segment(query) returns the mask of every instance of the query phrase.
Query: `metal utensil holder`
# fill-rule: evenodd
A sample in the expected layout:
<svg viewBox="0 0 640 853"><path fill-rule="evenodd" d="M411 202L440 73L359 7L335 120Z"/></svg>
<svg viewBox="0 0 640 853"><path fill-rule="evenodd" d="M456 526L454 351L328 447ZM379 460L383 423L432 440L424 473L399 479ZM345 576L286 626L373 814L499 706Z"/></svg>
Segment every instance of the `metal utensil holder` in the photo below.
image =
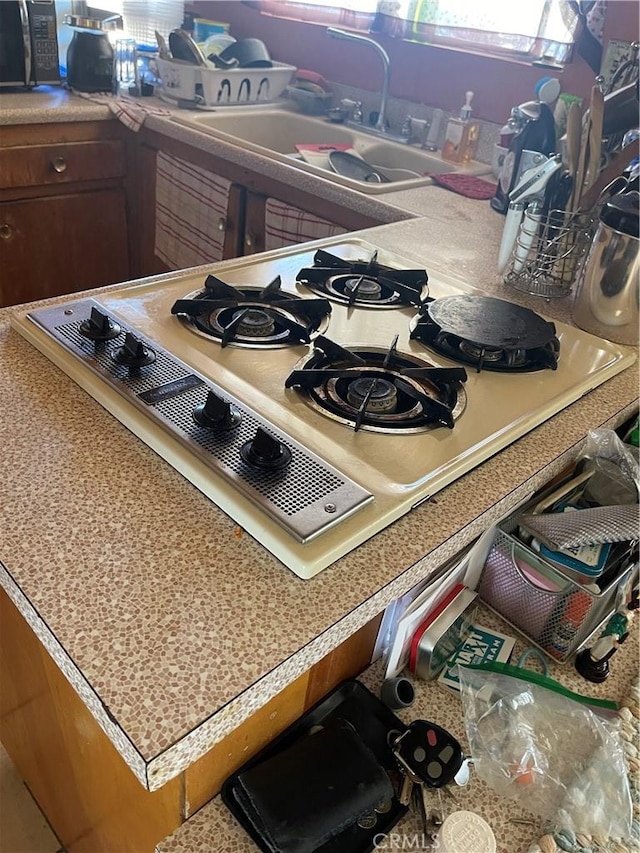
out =
<svg viewBox="0 0 640 853"><path fill-rule="evenodd" d="M559 298L569 294L592 239L595 227L592 212L571 212L552 210L542 218L533 205L525 210L514 249L511 265L504 278L505 282L520 291L545 298Z"/></svg>

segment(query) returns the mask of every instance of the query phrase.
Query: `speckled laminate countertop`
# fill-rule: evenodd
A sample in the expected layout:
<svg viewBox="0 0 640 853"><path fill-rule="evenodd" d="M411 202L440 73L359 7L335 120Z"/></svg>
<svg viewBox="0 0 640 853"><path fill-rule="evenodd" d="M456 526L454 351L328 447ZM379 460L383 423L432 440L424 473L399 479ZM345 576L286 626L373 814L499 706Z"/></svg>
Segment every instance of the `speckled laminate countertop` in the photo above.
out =
<svg viewBox="0 0 640 853"><path fill-rule="evenodd" d="M496 838L497 853L525 853L532 842L541 838L545 831L544 820L526 809L524 805L496 795L473 769L469 784L463 788L452 786L456 802L446 797L439 799L435 791L431 796L431 808L442 808L444 816L461 808L481 815L490 825ZM254 853L258 848L218 796L209 802L171 835L156 847L156 853L209 853L213 845L226 853ZM638 645L639 637L637 629L612 659L610 679L599 685L588 683L578 675L572 665L561 666L550 663L550 676L574 692L594 698L604 698L623 703L637 674ZM416 696L412 707L394 712L407 724L416 719L430 720L446 728L459 740L468 755L469 751L464 725L462 706L459 696L437 683L414 680ZM429 849L422 838L422 827L416 812L412 809L393 829L386 841L381 839L378 847L379 851L424 850ZM377 661L359 677L372 693L378 696L384 676L384 667ZM510 635L515 635L512 629L497 616L483 608L477 622L485 627ZM527 644L518 637L511 661L516 662Z"/></svg>
<svg viewBox="0 0 640 853"><path fill-rule="evenodd" d="M493 521L575 459L588 428L622 423L637 407L637 369L631 368L553 418L309 581L300 581L248 535L239 535L235 524L9 327L13 308L0 311L0 386L3 402L0 430L4 451L0 459L0 581L143 785L155 790L198 758L255 711L400 595L469 543ZM468 200L435 186L404 193L398 202L421 217L368 230L361 236L401 255L429 257L429 266L468 279L472 284L563 320L570 319L570 298L548 305L506 290L493 270L503 221L486 203ZM186 131L168 119L154 116L147 121L170 135ZM385 198L382 205L392 218L408 214ZM206 147L212 138L193 133L190 142ZM323 192L337 192L331 182L315 179ZM218 142L242 160L242 149ZM350 205L359 193L343 190ZM96 106L80 99L79 111ZM38 429L33 429L34 411L39 412ZM297 170L284 166L292 180Z"/></svg>
<svg viewBox="0 0 640 853"><path fill-rule="evenodd" d="M5 90L0 93L0 125L13 125L102 120L110 118L112 114L108 106L74 95L60 86L41 86L29 91L13 90Z"/></svg>

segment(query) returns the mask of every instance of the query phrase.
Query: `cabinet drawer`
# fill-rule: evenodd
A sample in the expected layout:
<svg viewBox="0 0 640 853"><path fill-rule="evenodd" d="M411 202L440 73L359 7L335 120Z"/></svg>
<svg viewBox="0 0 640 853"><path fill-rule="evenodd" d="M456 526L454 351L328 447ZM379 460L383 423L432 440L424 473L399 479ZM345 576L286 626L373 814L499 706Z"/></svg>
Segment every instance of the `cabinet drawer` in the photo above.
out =
<svg viewBox="0 0 640 853"><path fill-rule="evenodd" d="M19 146L0 149L0 187L7 188L63 184L92 180L124 177L126 169L125 153L123 143L118 140L79 142L29 146Z"/></svg>

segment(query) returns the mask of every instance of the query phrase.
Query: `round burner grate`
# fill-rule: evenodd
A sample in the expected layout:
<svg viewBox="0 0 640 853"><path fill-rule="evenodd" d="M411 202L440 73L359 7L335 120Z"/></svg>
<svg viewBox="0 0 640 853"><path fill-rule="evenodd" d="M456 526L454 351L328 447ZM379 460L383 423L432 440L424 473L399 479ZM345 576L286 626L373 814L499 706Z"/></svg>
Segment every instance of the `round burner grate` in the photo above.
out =
<svg viewBox="0 0 640 853"><path fill-rule="evenodd" d="M441 369L418 357L374 347L353 347L347 351L332 344L339 352L328 355L322 350L322 342L298 363L286 382L287 387L295 387L309 405L326 416L358 430L396 434L424 432L438 426L452 427L465 409L466 395L462 383L466 378L463 368Z"/></svg>

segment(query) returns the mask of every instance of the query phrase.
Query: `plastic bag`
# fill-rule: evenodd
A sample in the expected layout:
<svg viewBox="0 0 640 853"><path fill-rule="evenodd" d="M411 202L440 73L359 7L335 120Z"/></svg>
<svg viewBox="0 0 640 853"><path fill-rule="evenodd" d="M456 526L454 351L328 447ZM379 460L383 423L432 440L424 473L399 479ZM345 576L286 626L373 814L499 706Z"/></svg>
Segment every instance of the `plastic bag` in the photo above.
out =
<svg viewBox="0 0 640 853"><path fill-rule="evenodd" d="M476 667L458 667L467 736L475 769L480 777L498 794L517 801L526 809L576 833L627 838L631 830L632 806L622 743L617 730L619 723L613 703L584 699L541 674L503 664L490 664Z"/></svg>
<svg viewBox="0 0 640 853"><path fill-rule="evenodd" d="M587 502L601 505L630 504L638 501L638 491L640 487L640 466L633 448L622 441L614 431L606 429L591 430L587 436L585 455L594 468L594 472L584 491L583 497Z"/></svg>

